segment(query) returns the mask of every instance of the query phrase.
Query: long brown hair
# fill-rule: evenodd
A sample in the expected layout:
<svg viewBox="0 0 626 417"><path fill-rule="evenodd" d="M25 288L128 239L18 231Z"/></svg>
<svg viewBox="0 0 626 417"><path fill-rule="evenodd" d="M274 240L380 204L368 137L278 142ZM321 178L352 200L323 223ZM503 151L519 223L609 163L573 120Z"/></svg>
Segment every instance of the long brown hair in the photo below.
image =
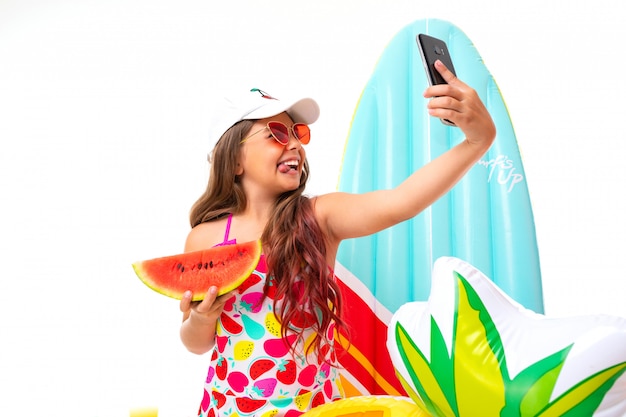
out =
<svg viewBox="0 0 626 417"><path fill-rule="evenodd" d="M261 237L268 268L268 279L264 290L267 296L270 279L277 284L273 310L281 323L281 333L284 338L291 332L296 334L299 342L303 342L303 315L316 318L306 324L317 335L308 347L316 352L321 360L331 346L332 334L328 336L328 331L334 322L337 329L347 329L342 317L343 306L340 290L334 279L333 272L326 260L326 244L325 237L315 217L311 199L303 195L309 173L309 165L305 158L299 186L296 190L285 192L277 198L274 209ZM190 222L192 227L221 217L230 213L240 213L246 208L247 200L236 173L237 163L241 147L240 142L250 130L255 121L245 120L237 123L224 133L216 145L211 158L211 170L206 190L191 209ZM277 311L276 301L282 299L282 307ZM297 286L300 290L294 291Z"/></svg>

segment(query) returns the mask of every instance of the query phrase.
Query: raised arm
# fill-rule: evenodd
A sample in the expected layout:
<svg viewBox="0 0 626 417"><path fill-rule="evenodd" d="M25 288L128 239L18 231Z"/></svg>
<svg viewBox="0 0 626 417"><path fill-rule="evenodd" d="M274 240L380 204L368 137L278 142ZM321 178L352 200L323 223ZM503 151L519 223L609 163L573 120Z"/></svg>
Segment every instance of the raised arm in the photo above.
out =
<svg viewBox="0 0 626 417"><path fill-rule="evenodd" d="M452 74L441 62L437 60L436 67L448 83L427 88L423 96L431 99L428 104L429 114L434 117L449 119L465 133L465 140L419 169L398 186L390 190L380 190L362 194L333 193L318 197L316 204L316 212L320 223L325 229L330 240L337 243L344 239L362 236L374 233L415 216L434 202L452 188L485 153L493 142L496 133L494 124L486 108L475 91Z"/></svg>

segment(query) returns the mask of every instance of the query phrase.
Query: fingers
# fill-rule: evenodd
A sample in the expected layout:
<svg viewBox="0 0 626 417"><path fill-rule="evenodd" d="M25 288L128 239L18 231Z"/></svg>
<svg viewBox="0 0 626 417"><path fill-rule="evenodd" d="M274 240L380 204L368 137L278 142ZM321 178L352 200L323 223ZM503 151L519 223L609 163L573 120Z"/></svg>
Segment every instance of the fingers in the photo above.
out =
<svg viewBox="0 0 626 417"><path fill-rule="evenodd" d="M207 292L204 299L196 305L191 307L196 313L207 316L219 315L227 301L231 299L234 295L234 293L230 292L222 295L218 297L217 295L218 291L217 287L211 287Z"/></svg>
<svg viewBox="0 0 626 417"><path fill-rule="evenodd" d="M427 110L430 116L449 120L456 124L455 119L466 112L465 106L466 104L462 95L458 92L457 97L453 97L454 91L447 91L439 95L433 96L427 104ZM446 86L448 90L450 90L450 87ZM425 94L425 97L430 97Z"/></svg>
<svg viewBox="0 0 626 417"><path fill-rule="evenodd" d="M181 312L184 313L188 313L191 307L191 303L192 297L193 295L191 291L186 291L183 295L182 299L181 299L179 307Z"/></svg>
<svg viewBox="0 0 626 417"><path fill-rule="evenodd" d="M448 84L442 84L434 85L426 89L424 93L424 98L432 98L445 96L447 97L451 97L457 100L462 100L465 92L470 89L467 85L460 80L438 59L435 63L435 67L439 72L447 83Z"/></svg>
<svg viewBox="0 0 626 417"><path fill-rule="evenodd" d="M217 287L213 286L209 288L209 289L205 295L204 299L194 308L197 312L202 314L210 312L213 305L217 297L217 293L218 291Z"/></svg>
<svg viewBox="0 0 626 417"><path fill-rule="evenodd" d="M445 65L441 60L436 60L434 65L437 70L442 76L445 81L449 84L454 84L454 83L457 79L457 78L454 73L451 72Z"/></svg>
<svg viewBox="0 0 626 417"><path fill-rule="evenodd" d="M224 306L234 295L234 291L222 295L218 297L218 288L214 286L209 288L202 301L192 301L193 295L191 291L187 291L184 293L180 303L180 309L183 314L183 322L192 315L196 321L207 323L214 323L223 310Z"/></svg>
<svg viewBox="0 0 626 417"><path fill-rule="evenodd" d="M180 304L180 311L184 313L188 313L192 309L196 310L196 311L201 313L209 311L211 307L214 303L217 297L218 290L216 286L210 287L202 301L192 301L193 295L192 291L185 291L181 299Z"/></svg>
<svg viewBox="0 0 626 417"><path fill-rule="evenodd" d="M469 143L480 142L490 143L495 136L495 127L489 113L475 90L456 77L439 59L434 65L448 84L442 84L429 87L424 91L424 97L432 99L426 104L430 115L438 118L450 120L464 132Z"/></svg>

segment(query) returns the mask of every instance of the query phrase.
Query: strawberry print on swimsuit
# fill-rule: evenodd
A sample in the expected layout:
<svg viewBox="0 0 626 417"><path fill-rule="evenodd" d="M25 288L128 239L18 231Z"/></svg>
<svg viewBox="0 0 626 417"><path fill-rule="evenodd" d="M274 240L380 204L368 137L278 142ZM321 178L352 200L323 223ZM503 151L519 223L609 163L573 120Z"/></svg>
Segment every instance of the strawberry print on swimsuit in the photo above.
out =
<svg viewBox="0 0 626 417"><path fill-rule="evenodd" d="M200 417L295 417L318 405L342 398L343 394L340 386L338 368L329 364L336 363L333 350L328 347L325 358L319 358L311 352L307 358L303 353L315 334L311 331L304 333L305 346L297 347L295 356L289 349L297 337L289 332L286 341L281 336L281 326L274 313L273 306L275 294L271 279L266 277L267 269L264 256L262 256L253 274L238 288L235 294L226 304L218 321L215 347L211 353L211 360L199 413ZM263 290L266 280L270 279L268 296L263 300ZM306 327L307 317L303 316L302 326ZM327 331L331 341L334 329Z"/></svg>

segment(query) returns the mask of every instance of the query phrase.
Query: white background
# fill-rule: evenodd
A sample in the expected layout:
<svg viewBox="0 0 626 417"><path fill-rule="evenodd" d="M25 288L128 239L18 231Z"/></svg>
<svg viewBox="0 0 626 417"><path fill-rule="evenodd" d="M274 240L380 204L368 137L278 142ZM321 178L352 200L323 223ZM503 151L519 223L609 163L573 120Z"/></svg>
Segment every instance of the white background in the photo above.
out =
<svg viewBox="0 0 626 417"><path fill-rule="evenodd" d="M280 98L280 91L297 91L314 95L322 107L322 117L314 126L315 139L308 148L313 174L309 194L335 190L352 111L378 57L391 38L408 23L421 18L441 18L456 24L472 39L501 89L516 129L534 207L547 315L608 314L626 316L623 258L625 229L624 102L626 87L621 67L626 30L617 0L575 1L524 0L513 3L490 0L457 1L311 0L306 1L94 0L0 0L0 260L3 268L0 285L0 416L126 416L130 407L158 406L162 417L196 415L208 358L188 354L178 340L179 315L177 302L150 292L135 276L130 266L133 261L180 252L188 229L188 209L205 187L208 109L217 89L227 85L261 88Z"/></svg>

